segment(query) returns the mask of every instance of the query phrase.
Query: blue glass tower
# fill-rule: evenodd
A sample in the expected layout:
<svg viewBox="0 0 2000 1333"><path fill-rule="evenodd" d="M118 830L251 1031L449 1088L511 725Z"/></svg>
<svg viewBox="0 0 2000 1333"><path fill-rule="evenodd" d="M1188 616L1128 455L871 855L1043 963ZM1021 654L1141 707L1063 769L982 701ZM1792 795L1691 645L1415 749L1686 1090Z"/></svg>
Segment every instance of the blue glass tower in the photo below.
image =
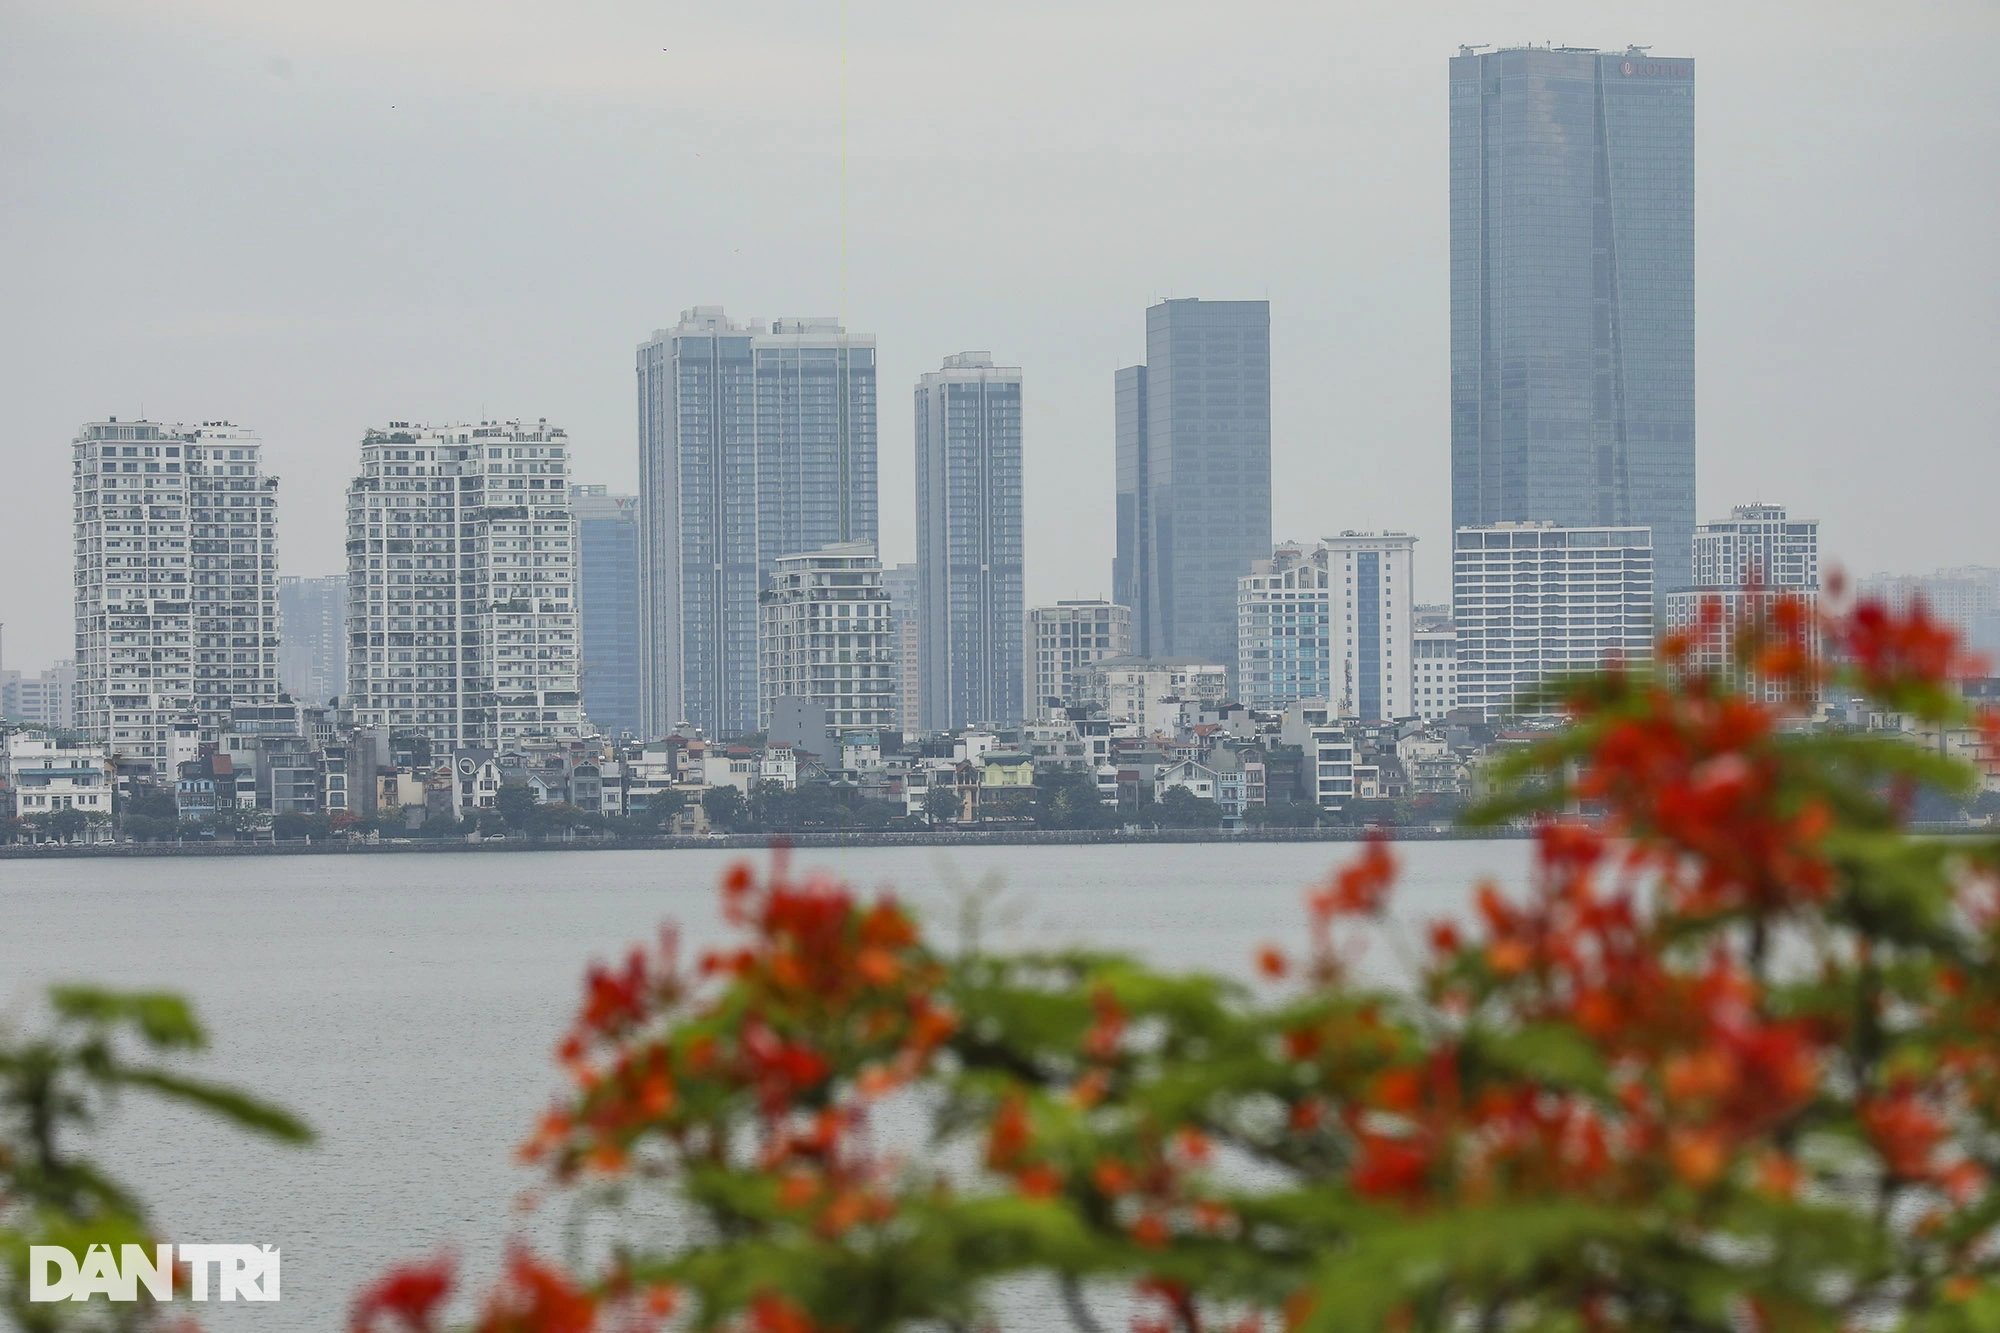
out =
<svg viewBox="0 0 2000 1333"><path fill-rule="evenodd" d="M1464 47L1450 63L1451 425L1454 529L1503 521L1550 521L1566 527L1630 524L1651 527L1661 594L1689 582L1695 510L1694 260L1694 61L1653 57L1638 47L1621 54L1574 49L1514 49L1478 54Z"/></svg>
<svg viewBox="0 0 2000 1333"><path fill-rule="evenodd" d="M608 493L604 485L572 486L570 490L579 550L580 680L583 707L588 718L611 737L630 733L644 740L640 723L641 671L640 663L639 550L638 497Z"/></svg>

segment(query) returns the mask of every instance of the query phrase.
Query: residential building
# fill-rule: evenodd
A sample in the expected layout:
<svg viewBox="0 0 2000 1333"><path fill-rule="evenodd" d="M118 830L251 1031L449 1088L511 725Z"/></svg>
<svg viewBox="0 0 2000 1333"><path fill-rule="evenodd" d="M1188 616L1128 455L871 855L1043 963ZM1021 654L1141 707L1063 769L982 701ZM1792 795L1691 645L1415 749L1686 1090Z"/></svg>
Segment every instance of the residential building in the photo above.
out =
<svg viewBox="0 0 2000 1333"><path fill-rule="evenodd" d="M974 723L1012 723L1021 717L1023 674L1022 380L1020 368L996 366L990 354L979 350L946 357L940 370L923 374L915 390L918 602L921 646L920 729L927 731L953 730Z"/></svg>
<svg viewBox="0 0 2000 1333"><path fill-rule="evenodd" d="M32 677L16 671L0 672L0 719L56 731L69 731L75 727L75 701L77 674L74 659L63 659Z"/></svg>
<svg viewBox="0 0 2000 1333"><path fill-rule="evenodd" d="M1857 580L1856 593L1860 598L1879 601L1898 614L1907 614L1914 604L1922 603L1932 615L1957 629L1975 650L2000 660L2000 568L1977 566L1941 568L1928 575L1901 575L1879 573Z"/></svg>
<svg viewBox="0 0 2000 1333"><path fill-rule="evenodd" d="M1278 545L1269 559L1254 561L1248 574L1238 580L1237 697L1259 709L1281 709L1296 701L1331 698L1334 687L1330 666L1333 591L1330 584L1329 551L1323 542L1311 548L1297 542Z"/></svg>
<svg viewBox="0 0 2000 1333"><path fill-rule="evenodd" d="M283 576L278 579L277 597L279 626L278 676L281 687L297 701L325 705L340 696L346 688L346 614L347 576L343 574L310 578Z"/></svg>
<svg viewBox="0 0 2000 1333"><path fill-rule="evenodd" d="M173 720L191 714L210 739L221 732L235 704L269 702L278 696L275 516L277 479L262 474L260 438L249 430L224 422L179 425L109 420L84 425L72 443L76 661L75 724L87 737L108 746L121 763L171 777Z"/></svg>
<svg viewBox="0 0 2000 1333"><path fill-rule="evenodd" d="M917 566L912 562L883 567L883 582L890 599L892 630L892 663L896 697L897 725L904 734L913 734L920 730L921 698L921 626L918 611L918 589Z"/></svg>
<svg viewBox="0 0 2000 1333"><path fill-rule="evenodd" d="M1667 592L1664 629L1689 636L1691 646L1684 665L1693 672L1723 676L1740 688L1770 702L1785 702L1796 693L1793 682L1763 678L1740 667L1736 659L1737 628L1747 621L1765 622L1779 599L1802 601L1808 614L1798 625L1802 646L1815 658L1821 645L1814 623L1819 591L1818 522L1791 518L1783 506L1757 503L1734 507L1728 520L1703 524L1695 530L1692 552L1693 586ZM1704 608L1712 602L1720 615L1705 623Z"/></svg>
<svg viewBox="0 0 2000 1333"><path fill-rule="evenodd" d="M685 721L715 737L755 731L759 707L758 598L780 556L834 544L877 541L877 400L874 338L850 334L831 318L732 322L720 307L699 306L640 345L637 356L640 457L641 732L660 736Z"/></svg>
<svg viewBox="0 0 2000 1333"><path fill-rule="evenodd" d="M1098 706L1113 720L1122 719L1138 724L1143 733L1170 732L1178 726L1183 701L1222 702L1228 695L1228 670L1223 664L1186 658L1132 656L1097 660L1078 673L1077 704Z"/></svg>
<svg viewBox="0 0 2000 1333"><path fill-rule="evenodd" d="M1299 543L1283 544L1238 582L1238 696L1254 708L1281 709L1299 700L1328 699L1339 716L1378 720L1412 715L1412 536L1399 533L1360 533L1348 531L1309 548Z"/></svg>
<svg viewBox="0 0 2000 1333"><path fill-rule="evenodd" d="M424 736L436 751L473 747L496 749L532 738L577 736L581 732L575 532L568 491L568 441L565 431L543 420L429 426L397 421L364 434L360 469L348 490L348 684L345 702L359 726Z"/></svg>
<svg viewBox="0 0 2000 1333"><path fill-rule="evenodd" d="M1565 528L1549 523L1503 523L1459 529L1455 536L1453 579L1458 701L1492 722L1531 705L1536 690L1558 674L1597 670L1611 660L1650 661L1653 635L1654 577L1652 538L1647 528L1624 526Z"/></svg>
<svg viewBox="0 0 2000 1333"><path fill-rule="evenodd" d="M1082 673L1099 661L1133 654L1131 608L1102 600L1077 600L1029 609L1024 634L1030 656L1025 674L1031 693L1023 702L1022 717L1033 720L1074 700Z"/></svg>
<svg viewBox="0 0 2000 1333"><path fill-rule="evenodd" d="M608 736L641 735L640 702L643 689L640 660L639 551L639 508L637 496L612 494L603 485L571 486L571 504L577 527L580 684L584 714Z"/></svg>
<svg viewBox="0 0 2000 1333"><path fill-rule="evenodd" d="M1688 584L1696 483L1694 271L1694 60L1657 57L1636 46L1623 52L1536 48L1462 52L1449 62L1452 516L1454 530L1511 521L1542 521L1568 529L1648 526L1657 562L1656 598Z"/></svg>
<svg viewBox="0 0 2000 1333"><path fill-rule="evenodd" d="M767 730L780 699L803 699L825 710L825 729L837 736L855 732L878 732L893 725L896 708L892 677L892 623L888 599L872 542L830 544L817 551L780 556L763 602L760 641L760 705L756 730Z"/></svg>
<svg viewBox="0 0 2000 1333"><path fill-rule="evenodd" d="M0 731L0 812L26 818L68 808L108 819L112 812L112 769L103 743L61 737L36 729Z"/></svg>
<svg viewBox="0 0 2000 1333"><path fill-rule="evenodd" d="M1412 707L1415 714L1427 722L1440 722L1458 706L1456 642L1456 632L1451 626L1418 629L1412 635Z"/></svg>
<svg viewBox="0 0 2000 1333"><path fill-rule="evenodd" d="M1183 299L1160 302L1147 310L1147 362L1116 372L1116 551L1112 601L1133 608L1135 653L1231 662L1236 658L1236 579L1271 551L1270 321L1268 301L1210 301Z"/></svg>

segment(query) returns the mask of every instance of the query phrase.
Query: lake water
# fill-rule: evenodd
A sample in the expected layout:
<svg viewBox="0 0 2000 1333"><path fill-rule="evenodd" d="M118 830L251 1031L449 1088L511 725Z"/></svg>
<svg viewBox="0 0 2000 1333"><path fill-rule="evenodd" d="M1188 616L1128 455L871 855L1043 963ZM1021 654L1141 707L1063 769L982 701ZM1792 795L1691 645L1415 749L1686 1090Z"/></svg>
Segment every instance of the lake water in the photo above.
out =
<svg viewBox="0 0 2000 1333"><path fill-rule="evenodd" d="M46 983L66 979L181 991L195 1001L214 1041L197 1072L241 1084L305 1116L321 1136L310 1150L274 1148L134 1097L91 1149L150 1202L162 1230L175 1240L277 1244L283 1251L283 1298L277 1305L204 1305L198 1312L210 1330L340 1330L354 1288L389 1262L453 1243L471 1274L490 1271L506 1234L520 1226L509 1205L534 1176L510 1164L512 1151L560 1084L549 1053L573 1010L584 965L652 937L662 919L678 920L691 953L723 939L714 885L736 852L602 852L0 862L0 1000L11 1023L27 1017ZM985 939L997 945L1087 944L1136 952L1161 967L1218 969L1248 978L1258 944L1296 942L1303 929L1302 890L1357 851L1351 844L1196 844L1105 847L882 848L799 853L801 865L827 867L867 890L891 884L950 940L968 892L983 879L999 889L986 911ZM1406 923L1461 912L1481 875L1520 884L1530 845L1503 841L1404 843L1396 912ZM1364 966L1392 974L1398 951L1378 943ZM548 1237L547 1217L529 1229Z"/></svg>

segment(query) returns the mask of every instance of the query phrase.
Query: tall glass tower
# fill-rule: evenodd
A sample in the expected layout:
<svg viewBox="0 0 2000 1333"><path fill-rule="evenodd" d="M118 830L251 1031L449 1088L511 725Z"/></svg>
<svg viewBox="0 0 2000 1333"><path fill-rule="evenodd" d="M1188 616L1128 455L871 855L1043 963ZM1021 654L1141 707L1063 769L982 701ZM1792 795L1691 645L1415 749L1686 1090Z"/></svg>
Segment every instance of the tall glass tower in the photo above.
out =
<svg viewBox="0 0 2000 1333"><path fill-rule="evenodd" d="M1653 56L1637 47L1618 54L1571 48L1527 48L1478 53L1467 47L1450 62L1451 424L1454 529L1507 521L1551 521L1562 527L1649 526L1660 594L1689 583L1695 510L1694 260L1694 61Z"/></svg>
<svg viewBox="0 0 2000 1333"><path fill-rule="evenodd" d="M877 445L875 344L872 336L851 336L833 319L730 321L720 307L695 307L637 348L640 469L641 730L655 738L684 720L717 738L746 734L758 729L759 596L779 557L838 543L877 541Z"/></svg>
<svg viewBox="0 0 2000 1333"><path fill-rule="evenodd" d="M920 727L928 732L955 729L975 723L1013 723L1021 718L1024 632L1021 375L1019 367L997 367L987 352L967 352L946 357L940 370L922 375L915 391L918 607L921 648Z"/></svg>
<svg viewBox="0 0 2000 1333"><path fill-rule="evenodd" d="M1269 303L1265 301L1205 301L1189 298L1158 303L1147 310L1147 364L1116 372L1116 553L1113 572L1114 600L1133 609L1136 653L1185 656L1225 665L1237 661L1236 581L1271 552Z"/></svg>
<svg viewBox="0 0 2000 1333"><path fill-rule="evenodd" d="M580 670L582 701L587 718L612 737L640 732L639 705L642 678L639 665L640 619L638 600L638 502L635 496L610 493L605 485L572 485L570 492L577 534Z"/></svg>

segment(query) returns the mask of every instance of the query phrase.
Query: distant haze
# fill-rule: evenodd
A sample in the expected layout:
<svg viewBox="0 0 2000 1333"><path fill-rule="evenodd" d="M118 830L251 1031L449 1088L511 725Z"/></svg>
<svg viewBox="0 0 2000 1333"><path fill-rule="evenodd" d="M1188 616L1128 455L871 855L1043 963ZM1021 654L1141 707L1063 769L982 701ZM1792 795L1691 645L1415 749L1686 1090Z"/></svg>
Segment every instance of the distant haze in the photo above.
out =
<svg viewBox="0 0 2000 1333"><path fill-rule="evenodd" d="M1446 61L1461 43L1639 44L1697 60L1699 517L1760 497L1819 520L1829 560L1856 572L2000 561L2000 245L1999 5L1986 0L1406 4L1031 0L1000 7L885 0L720 6L666 2L9 0L0 10L0 603L7 666L33 668L70 652L69 438L91 418L230 419L260 430L279 475L282 571L306 576L341 570L343 494L364 426L385 421L547 417L570 430L581 480L635 486L634 346L689 305L724 304L734 316L836 315L879 340L884 558L913 558L911 388L948 353L981 348L1024 370L1028 601L1108 595L1113 542L1112 373L1144 356L1144 307L1165 295L1272 301L1275 535L1286 539L1383 526L1416 532L1418 595L1443 601L1448 570Z"/></svg>

